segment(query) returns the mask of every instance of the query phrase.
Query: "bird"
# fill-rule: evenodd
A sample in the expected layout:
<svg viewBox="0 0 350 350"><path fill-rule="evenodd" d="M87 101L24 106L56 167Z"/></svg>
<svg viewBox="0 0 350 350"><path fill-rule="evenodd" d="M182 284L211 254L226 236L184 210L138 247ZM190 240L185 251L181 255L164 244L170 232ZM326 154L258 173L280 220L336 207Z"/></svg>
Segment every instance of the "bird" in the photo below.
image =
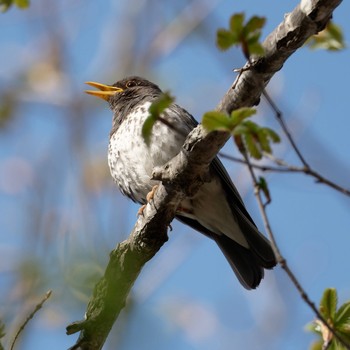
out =
<svg viewBox="0 0 350 350"><path fill-rule="evenodd" d="M147 196L159 182L152 180L152 172L155 167L164 165L179 153L187 135L199 124L191 114L174 102L162 112L161 117L168 122L156 121L153 127L150 142L146 143L142 135L142 127L149 114L149 108L153 102L160 98L163 92L156 84L137 76L130 76L110 85L93 82L85 83L99 90L86 90L86 93L106 100L113 113L112 125L108 148L108 162L111 175L122 193L130 199L143 205L147 204ZM248 212L238 191L220 160L216 156L209 167L210 181L203 183L195 195L183 199L176 212L176 219L214 240L223 253L242 286L247 289L255 289L260 283L264 276L264 269L272 269L276 264L275 255L269 241L258 229ZM176 124L176 128L168 127Z"/></svg>

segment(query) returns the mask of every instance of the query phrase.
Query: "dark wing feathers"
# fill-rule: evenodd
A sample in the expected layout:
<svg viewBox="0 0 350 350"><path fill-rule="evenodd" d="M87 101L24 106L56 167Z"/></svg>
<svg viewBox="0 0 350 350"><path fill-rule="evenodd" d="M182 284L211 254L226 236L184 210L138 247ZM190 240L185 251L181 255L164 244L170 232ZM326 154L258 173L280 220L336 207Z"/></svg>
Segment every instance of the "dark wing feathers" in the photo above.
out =
<svg viewBox="0 0 350 350"><path fill-rule="evenodd" d="M226 170L219 159L216 156L211 165L211 170L214 176L218 176L220 179L225 192L226 198L243 234L248 242L250 249L245 248L228 237L224 235L218 235L212 232L203 226L196 220L178 214L175 218L211 238L216 242L225 256L240 282L247 289L253 289L257 287L264 275L264 268L273 268L276 264L276 260L273 251L269 242L258 230L254 222L245 207L242 199L230 178ZM190 130L197 126L197 122L187 111L176 105L172 105L170 109L177 109L177 113L181 111L182 119L186 124Z"/></svg>
<svg viewBox="0 0 350 350"><path fill-rule="evenodd" d="M238 223L243 233L249 244L251 250L254 251L259 262L264 268L273 268L276 264L276 259L270 244L267 238L259 232L254 222L246 209L238 192L222 164L218 158L215 158L212 164L214 171L219 175L223 185L227 199L232 211L235 215L238 221Z"/></svg>

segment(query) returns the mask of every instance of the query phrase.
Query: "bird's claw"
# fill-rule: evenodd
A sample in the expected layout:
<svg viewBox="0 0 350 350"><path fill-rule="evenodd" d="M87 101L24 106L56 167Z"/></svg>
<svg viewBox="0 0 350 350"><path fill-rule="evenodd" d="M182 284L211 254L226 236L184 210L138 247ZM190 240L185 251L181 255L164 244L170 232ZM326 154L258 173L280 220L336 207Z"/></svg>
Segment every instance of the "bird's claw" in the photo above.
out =
<svg viewBox="0 0 350 350"><path fill-rule="evenodd" d="M145 205L142 205L139 209L137 213L137 217L141 216L142 215L143 217L143 212L146 207L146 203Z"/></svg>
<svg viewBox="0 0 350 350"><path fill-rule="evenodd" d="M159 186L158 185L154 185L156 186L153 186L151 190L146 196L147 203L151 201L154 197L156 191Z"/></svg>
<svg viewBox="0 0 350 350"><path fill-rule="evenodd" d="M146 196L146 200L148 204L151 200L153 200L155 193L158 187L158 185L155 185L151 190ZM138 216L143 215L144 209L145 209L147 204L145 204L140 207L137 213L137 217L140 217Z"/></svg>

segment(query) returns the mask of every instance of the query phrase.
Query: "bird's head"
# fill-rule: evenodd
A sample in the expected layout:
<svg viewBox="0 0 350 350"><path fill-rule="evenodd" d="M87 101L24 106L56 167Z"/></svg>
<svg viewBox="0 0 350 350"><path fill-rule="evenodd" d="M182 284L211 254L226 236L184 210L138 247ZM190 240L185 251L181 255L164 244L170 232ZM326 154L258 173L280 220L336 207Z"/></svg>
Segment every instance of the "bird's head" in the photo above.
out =
<svg viewBox="0 0 350 350"><path fill-rule="evenodd" d="M133 104L143 100L148 97L157 97L161 92L160 88L155 84L143 78L134 76L120 80L112 85L107 85L99 83L93 82L85 82L89 85L98 89L100 91L94 90L86 90L85 92L91 95L96 96L105 100L109 103L112 110L114 110L117 105L121 103L127 103L134 99Z"/></svg>
<svg viewBox="0 0 350 350"><path fill-rule="evenodd" d="M87 84L98 89L99 90L86 90L85 92L91 95L96 96L105 100L108 102L110 107L113 112L112 133L116 130L134 107L145 102L152 101L159 97L162 92L157 85L143 78L134 76L120 80L112 85L107 85L94 82L87 82Z"/></svg>

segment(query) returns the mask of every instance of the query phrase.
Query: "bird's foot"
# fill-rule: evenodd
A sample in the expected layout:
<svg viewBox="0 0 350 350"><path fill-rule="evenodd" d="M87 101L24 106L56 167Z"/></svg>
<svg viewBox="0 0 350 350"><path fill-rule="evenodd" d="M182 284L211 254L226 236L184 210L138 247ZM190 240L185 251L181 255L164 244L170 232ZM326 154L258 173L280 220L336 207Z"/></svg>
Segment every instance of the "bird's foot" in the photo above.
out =
<svg viewBox="0 0 350 350"><path fill-rule="evenodd" d="M155 185L151 190L146 196L147 203L151 201L152 199L153 201L154 196L156 191L159 186L160 185Z"/></svg>
<svg viewBox="0 0 350 350"><path fill-rule="evenodd" d="M142 205L139 209L137 213L137 217L140 217L138 216L143 215L143 212L146 207L146 203L145 205Z"/></svg>
<svg viewBox="0 0 350 350"><path fill-rule="evenodd" d="M151 190L146 196L146 200L148 204L151 200L153 200L155 193L158 187L158 185L155 185ZM147 204L145 204L140 207L137 213L137 217L144 214L143 213L143 212L146 207Z"/></svg>

